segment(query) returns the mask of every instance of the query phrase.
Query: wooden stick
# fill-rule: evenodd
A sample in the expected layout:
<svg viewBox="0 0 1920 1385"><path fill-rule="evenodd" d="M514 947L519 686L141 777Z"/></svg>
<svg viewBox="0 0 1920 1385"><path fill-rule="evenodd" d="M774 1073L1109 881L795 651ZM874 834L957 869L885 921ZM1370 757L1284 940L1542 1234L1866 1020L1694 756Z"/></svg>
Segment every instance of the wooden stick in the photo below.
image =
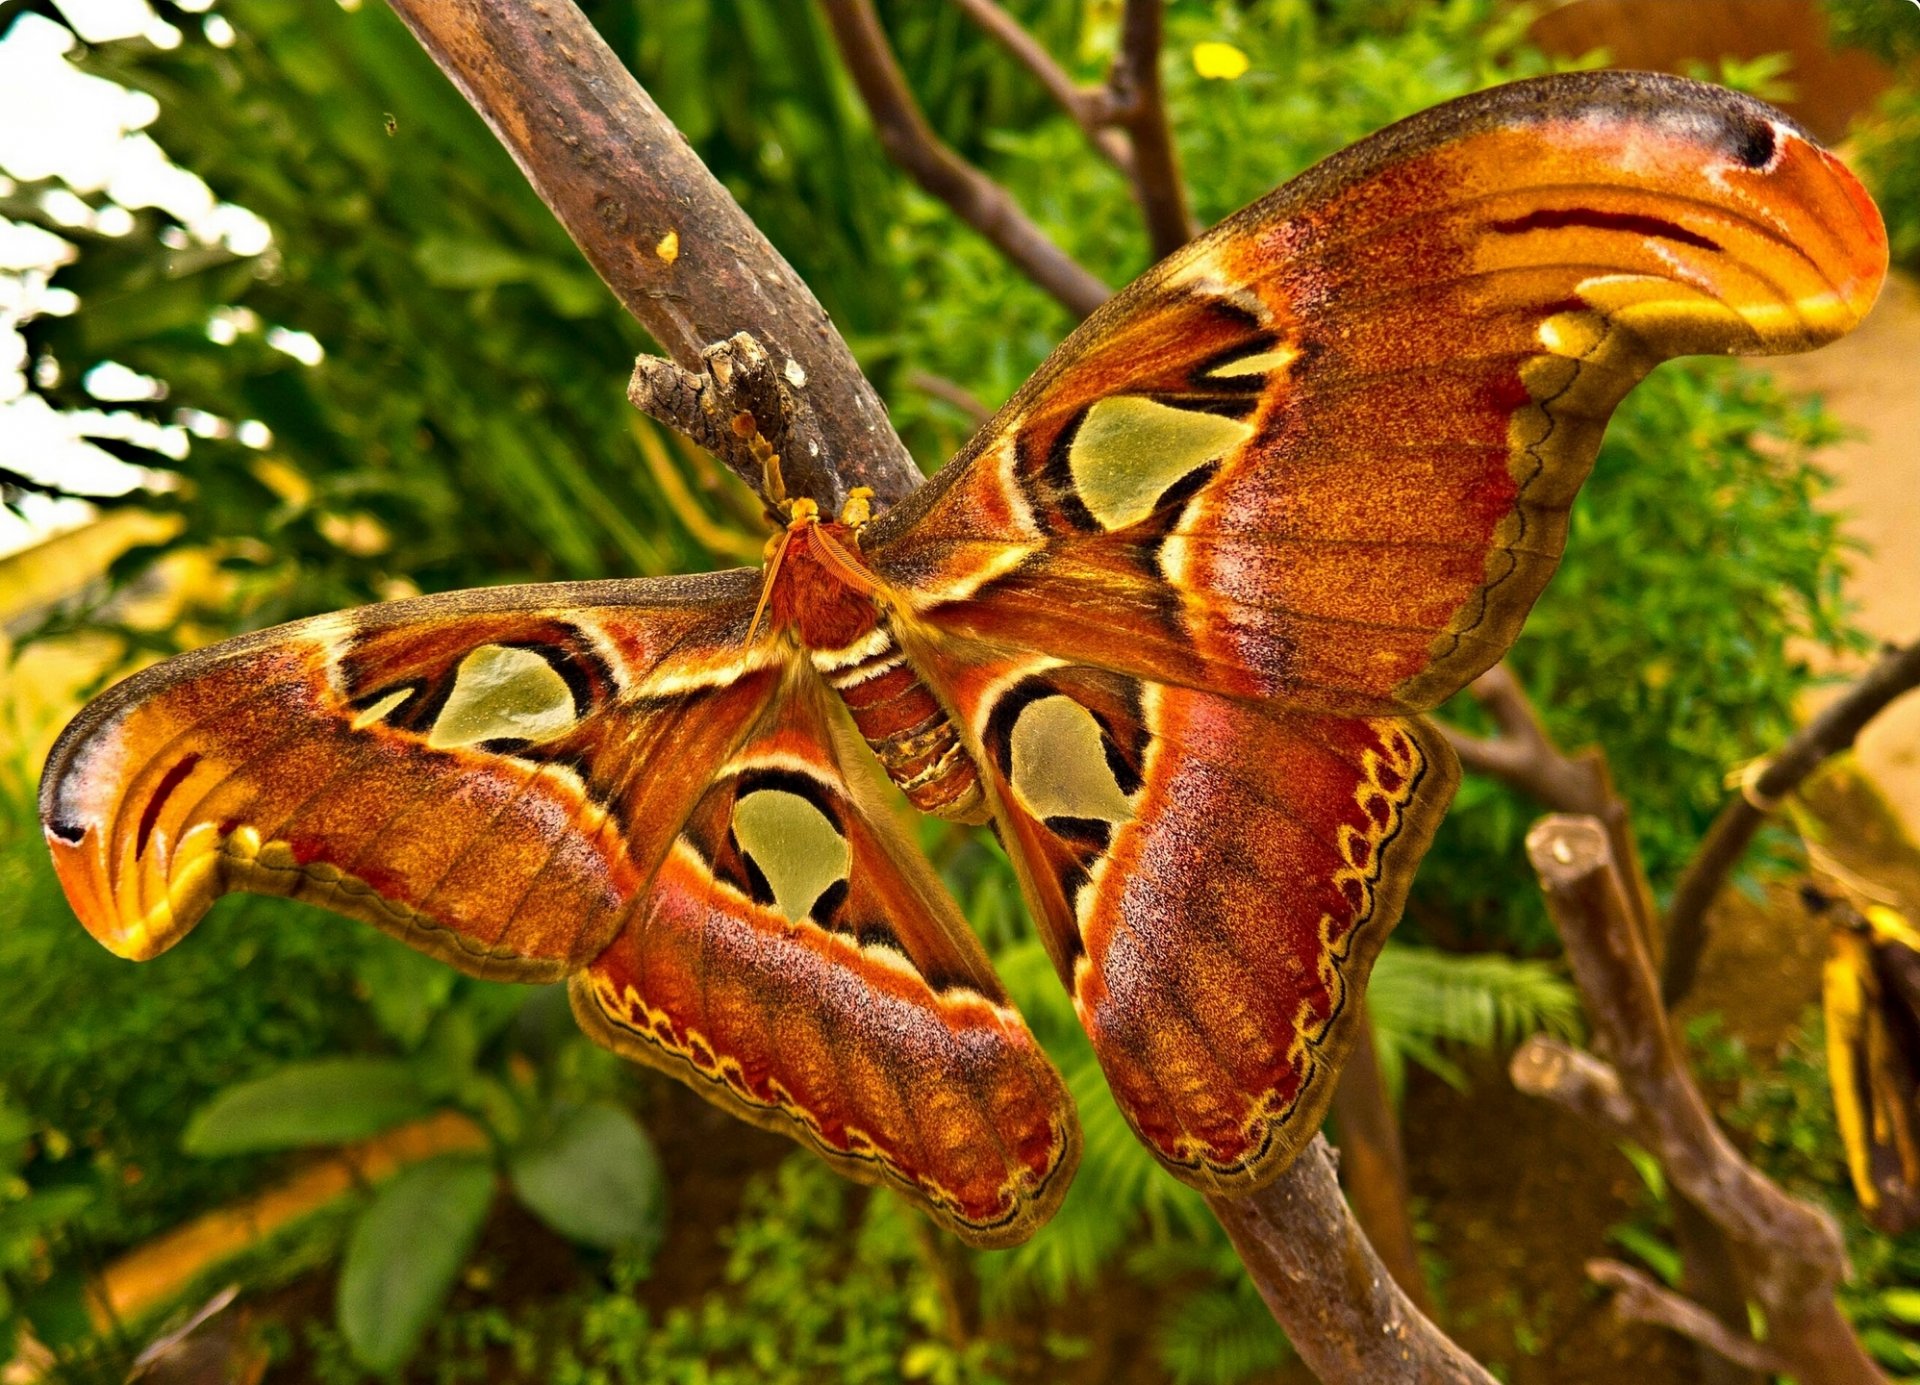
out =
<svg viewBox="0 0 1920 1385"><path fill-rule="evenodd" d="M1088 315L1111 295L1108 286L1064 252L1027 216L1005 189L946 145L931 129L912 94L870 0L820 0L842 58L871 115L884 148L893 161L999 249L1027 277L1079 316Z"/></svg>
<svg viewBox="0 0 1920 1385"><path fill-rule="evenodd" d="M1121 50L1109 77L1110 118L1129 132L1134 155L1133 187L1143 213L1155 258L1161 258L1182 246L1194 235L1167 117L1159 68L1163 30L1163 0L1127 0L1123 21Z"/></svg>
<svg viewBox="0 0 1920 1385"><path fill-rule="evenodd" d="M677 362L700 368L705 347L751 329L779 364L795 363L811 406L835 438L839 454L815 476L798 460L789 477L797 492L828 500L814 489L830 474L843 486L868 485L882 503L893 503L919 483L920 474L888 421L884 407L812 293L746 215L623 66L571 0L391 0L393 9L491 127L617 298Z"/></svg>
<svg viewBox="0 0 1920 1385"><path fill-rule="evenodd" d="M1852 746L1863 728L1891 702L1920 685L1920 640L1901 648L1891 648L1859 682L1799 730L1780 748L1721 810L1681 878L1668 913L1661 993L1671 1008L1690 992L1707 939L1707 912L1755 834L1777 804L1830 757Z"/></svg>
<svg viewBox="0 0 1920 1385"><path fill-rule="evenodd" d="M1724 1237L1748 1294L1763 1309L1770 1329L1766 1349L1804 1385L1880 1385L1885 1379L1847 1326L1833 1295L1849 1270L1838 1226L1826 1212L1790 1197L1746 1161L1718 1127L1688 1070L1661 1003L1652 958L1644 946L1605 825L1588 816L1556 815L1542 819L1529 834L1526 847L1558 929L1600 1049L1618 1083L1617 1096L1607 1096L1606 1083L1590 1068L1571 1081L1542 1084L1542 1094L1581 1093L1574 1110L1607 1110L1611 1124L1622 1100L1631 1106L1631 1130L1659 1160L1670 1182Z"/></svg>
<svg viewBox="0 0 1920 1385"><path fill-rule="evenodd" d="M1343 1202L1325 1138L1317 1135L1292 1166L1268 1187L1241 1198L1210 1194L1208 1201L1296 1352L1321 1381L1395 1385L1492 1385L1493 1378L1415 1308L1381 1262Z"/></svg>

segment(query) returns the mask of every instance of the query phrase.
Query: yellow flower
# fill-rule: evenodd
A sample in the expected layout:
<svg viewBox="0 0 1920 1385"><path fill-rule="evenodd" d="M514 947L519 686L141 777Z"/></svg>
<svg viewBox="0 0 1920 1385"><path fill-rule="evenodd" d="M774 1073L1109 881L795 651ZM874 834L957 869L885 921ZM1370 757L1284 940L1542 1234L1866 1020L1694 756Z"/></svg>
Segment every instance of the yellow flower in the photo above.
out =
<svg viewBox="0 0 1920 1385"><path fill-rule="evenodd" d="M1197 44L1192 51L1192 58L1196 72L1203 78L1233 80L1245 74L1250 66L1249 58L1242 50L1226 42L1210 41Z"/></svg>

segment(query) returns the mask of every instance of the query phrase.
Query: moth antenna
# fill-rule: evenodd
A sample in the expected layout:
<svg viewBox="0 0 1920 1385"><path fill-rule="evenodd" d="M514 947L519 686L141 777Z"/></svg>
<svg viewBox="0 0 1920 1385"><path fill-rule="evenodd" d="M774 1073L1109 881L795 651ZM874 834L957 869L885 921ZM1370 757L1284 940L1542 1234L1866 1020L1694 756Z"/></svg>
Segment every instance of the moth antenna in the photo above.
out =
<svg viewBox="0 0 1920 1385"><path fill-rule="evenodd" d="M877 595L881 589L879 581L851 557L836 539L817 526L812 526L808 531L815 555L846 585L869 596Z"/></svg>
<svg viewBox="0 0 1920 1385"><path fill-rule="evenodd" d="M792 538L792 529L781 531L773 542L771 556L763 583L763 588L744 643L746 647L752 647L758 626L768 604L773 587Z"/></svg>

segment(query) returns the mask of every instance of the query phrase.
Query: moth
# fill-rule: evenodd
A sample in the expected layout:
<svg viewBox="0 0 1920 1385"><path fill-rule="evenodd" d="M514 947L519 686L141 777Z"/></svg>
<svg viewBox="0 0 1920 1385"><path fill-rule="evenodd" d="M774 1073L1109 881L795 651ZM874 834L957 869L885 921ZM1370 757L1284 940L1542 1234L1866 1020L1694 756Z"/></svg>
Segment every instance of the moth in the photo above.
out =
<svg viewBox="0 0 1920 1385"><path fill-rule="evenodd" d="M1500 658L1553 570L1610 410L1653 365L1677 354L1804 350L1852 328L1875 298L1888 255L1878 213L1851 174L1782 115L1744 96L1665 76L1589 72L1517 83L1431 109L1337 154L1175 253L1086 321L948 466L886 514L785 501L764 571L464 591L308 619L176 658L129 677L81 713L56 745L41 785L45 834L74 910L102 944L134 960L163 952L230 889L293 896L358 917L476 976L568 984L578 1022L601 1045L669 1072L748 1120L794 1135L854 1178L891 1183L971 1243L1017 1243L1059 1205L1078 1157L1077 1121L1063 1087L950 899L868 782L872 755L917 809L995 828L1126 1118L1167 1170L1205 1191L1244 1192L1275 1178L1317 1129L1356 1027L1359 996L1458 779L1449 746L1423 714Z"/></svg>

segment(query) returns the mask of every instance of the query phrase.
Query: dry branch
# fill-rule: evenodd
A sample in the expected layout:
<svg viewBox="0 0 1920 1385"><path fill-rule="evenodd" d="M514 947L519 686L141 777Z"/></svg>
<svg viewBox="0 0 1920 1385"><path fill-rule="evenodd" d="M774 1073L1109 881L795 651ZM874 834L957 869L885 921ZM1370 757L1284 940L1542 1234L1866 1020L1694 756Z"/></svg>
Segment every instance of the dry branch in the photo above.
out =
<svg viewBox="0 0 1920 1385"><path fill-rule="evenodd" d="M1372 1018L1364 1009L1358 1039L1339 1072L1330 1110L1336 1128L1342 1183L1355 1218L1389 1272L1421 1313L1432 1314L1433 1305L1420 1264L1409 1206L1409 1185L1399 1123L1381 1072Z"/></svg>
<svg viewBox="0 0 1920 1385"><path fill-rule="evenodd" d="M1077 83L1030 32L993 0L953 0L957 7L1033 76L1071 119L1078 125L1094 150L1132 180L1133 158L1130 145L1122 135L1103 124L1109 103L1104 90Z"/></svg>
<svg viewBox="0 0 1920 1385"><path fill-rule="evenodd" d="M788 480L832 509L840 495L825 485L868 485L884 503L900 499L921 479L877 397L811 291L759 231L623 66L571 0L391 0L394 10L487 122L622 304L682 366L698 368L704 348L745 329L754 332L778 361L798 363L812 407L830 429L838 454L813 476L798 466Z"/></svg>
<svg viewBox="0 0 1920 1385"><path fill-rule="evenodd" d="M1210 1195L1208 1201L1297 1353L1322 1381L1378 1385L1492 1385L1493 1378L1415 1308L1380 1261L1343 1202L1326 1140L1318 1135L1294 1164L1270 1186L1245 1197Z"/></svg>
<svg viewBox="0 0 1920 1385"><path fill-rule="evenodd" d="M1768 758L1718 814L1677 886L1667 919L1667 950L1662 973L1662 994L1669 1006L1676 1005L1691 989L1706 942L1707 912L1733 868L1772 809L1828 758L1850 747L1866 725L1891 702L1920 685L1920 640L1905 647L1890 649L1858 683L1799 730L1774 755Z"/></svg>
<svg viewBox="0 0 1920 1385"><path fill-rule="evenodd" d="M1024 212L1003 187L957 154L933 133L911 92L870 0L820 0L842 58L866 105L889 158L992 243L1031 280L1080 317L1089 314L1111 294L1107 285L1061 250Z"/></svg>
<svg viewBox="0 0 1920 1385"><path fill-rule="evenodd" d="M1768 1350L1787 1362L1803 1385L1864 1385L1885 1380L1851 1333L1833 1298L1848 1269L1839 1229L1828 1214L1791 1198L1746 1162L1718 1127L1690 1075L1661 1003L1652 958L1641 940L1626 882L1614 858L1605 826L1589 816L1555 815L1540 821L1526 842L1601 1050L1618 1082L1616 1097L1598 1069L1570 1064L1539 1085L1545 1095L1569 1094L1576 1111L1602 1111L1616 1128L1622 1099L1631 1107L1628 1127L1660 1161L1670 1182L1723 1236L1746 1292L1762 1309L1769 1327ZM1715 1318L1725 1331L1731 1327L1722 1313Z"/></svg>
<svg viewBox="0 0 1920 1385"><path fill-rule="evenodd" d="M1161 258L1182 246L1195 233L1187 212L1184 189L1168 124L1159 67L1163 32L1163 0L1127 0L1123 20L1121 48L1109 78L1110 120L1128 130L1134 155L1133 187L1144 217L1155 259Z"/></svg>
<svg viewBox="0 0 1920 1385"><path fill-rule="evenodd" d="M1477 678L1468 690L1493 719L1500 734L1494 739L1475 737L1450 726L1441 727L1466 770L1495 778L1554 812L1582 814L1596 818L1606 825L1614 856L1624 866L1640 936L1651 952L1657 950L1660 936L1652 893L1640 863L1627 806L1615 791L1604 755L1592 748L1569 756L1553 742L1525 689L1505 663L1497 664Z"/></svg>
<svg viewBox="0 0 1920 1385"><path fill-rule="evenodd" d="M1597 1284L1613 1290L1612 1311L1624 1321L1662 1326L1707 1347L1741 1368L1770 1376L1791 1373L1792 1363L1763 1344L1734 1332L1721 1320L1689 1300L1664 1288L1637 1270L1617 1261L1598 1259L1587 1261L1586 1273Z"/></svg>

